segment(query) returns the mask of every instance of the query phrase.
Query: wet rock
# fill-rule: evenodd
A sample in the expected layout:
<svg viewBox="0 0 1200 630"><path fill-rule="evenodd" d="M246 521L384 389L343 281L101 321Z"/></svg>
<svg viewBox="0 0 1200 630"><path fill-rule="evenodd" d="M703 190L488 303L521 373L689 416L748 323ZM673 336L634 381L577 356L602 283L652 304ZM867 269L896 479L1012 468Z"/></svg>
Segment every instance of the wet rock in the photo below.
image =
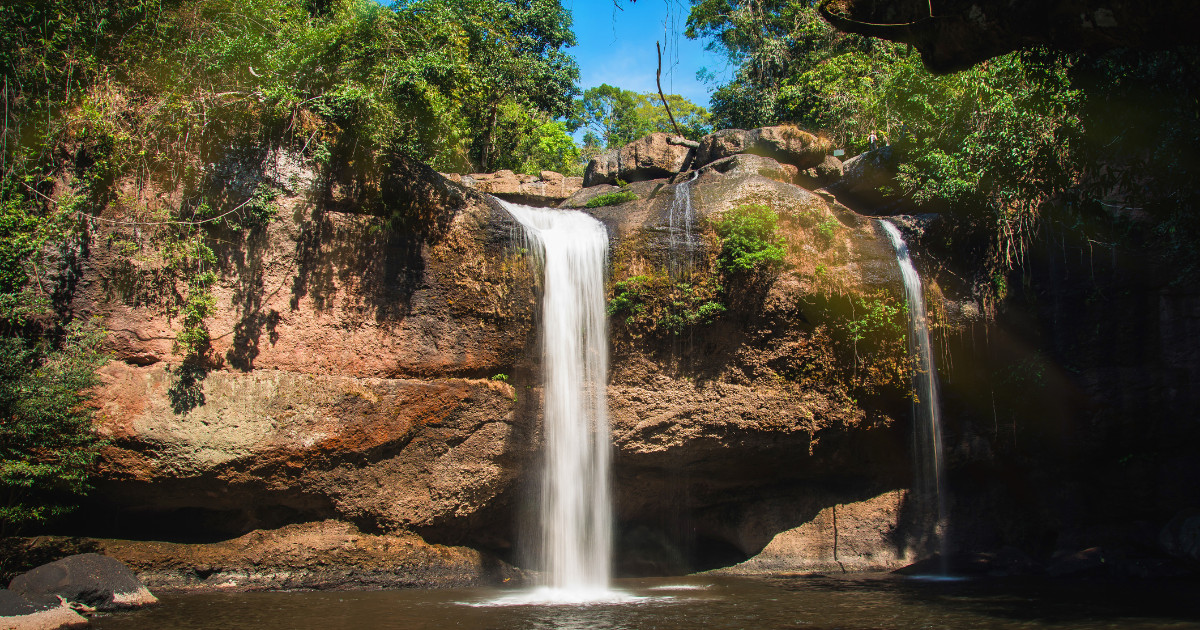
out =
<svg viewBox="0 0 1200 630"><path fill-rule="evenodd" d="M1159 542L1164 550L1174 557L1196 561L1200 561L1200 510L1186 510L1178 514L1163 527L1159 536Z"/></svg>
<svg viewBox="0 0 1200 630"><path fill-rule="evenodd" d="M1109 573L1108 559L1105 550L1099 547L1094 547L1074 552L1060 552L1055 554L1047 568L1047 574L1056 577L1068 577L1103 576Z"/></svg>
<svg viewBox="0 0 1200 630"><path fill-rule="evenodd" d="M71 556L39 567L13 578L9 585L9 590L32 602L45 605L55 605L62 599L73 605L101 611L107 611L141 607L158 601L132 571L118 559L92 553Z"/></svg>
<svg viewBox="0 0 1200 630"><path fill-rule="evenodd" d="M996 551L984 552L962 552L952 553L944 560L939 552L894 572L903 575L939 575L944 573L951 576L977 576L1000 577L1033 575L1042 573L1044 568L1022 551L1014 547L1005 547Z"/></svg>
<svg viewBox="0 0 1200 630"><path fill-rule="evenodd" d="M57 630L71 628L82 628L88 625L87 619L63 603L57 603L53 605L36 605L10 590L0 590L0 628L7 630Z"/></svg>
<svg viewBox="0 0 1200 630"><path fill-rule="evenodd" d="M643 137L615 150L611 150L598 156L589 162L584 175L583 186L588 187L604 184L613 184L619 179L629 182L641 181L664 177L683 171L690 165L695 152L691 147L673 140L669 134L658 132Z"/></svg>
<svg viewBox="0 0 1200 630"><path fill-rule="evenodd" d="M467 548L430 544L413 533L375 534L364 533L348 523L331 520L285 526L275 530L257 530L232 540L202 544L187 544L149 541L105 540L96 541L107 554L120 559L136 570L145 582L156 589L193 590L215 589L236 591L257 590L374 588L443 588L520 583L528 577L522 572L488 554Z"/></svg>

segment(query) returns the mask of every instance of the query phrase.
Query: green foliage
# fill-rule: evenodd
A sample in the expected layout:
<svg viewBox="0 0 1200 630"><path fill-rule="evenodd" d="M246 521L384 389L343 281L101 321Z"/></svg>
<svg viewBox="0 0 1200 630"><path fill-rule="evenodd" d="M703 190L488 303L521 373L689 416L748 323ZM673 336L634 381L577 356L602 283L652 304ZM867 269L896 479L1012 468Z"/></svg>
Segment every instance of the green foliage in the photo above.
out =
<svg viewBox="0 0 1200 630"><path fill-rule="evenodd" d="M599 148L602 140L605 148L616 148L651 133L660 132L676 134L658 93L638 93L605 84L585 91L582 98L575 103L575 112L571 119L574 128L584 127L588 129L584 144ZM684 137L697 140L711 131L710 117L706 109L696 105L678 95L666 95L667 101Z"/></svg>
<svg viewBox="0 0 1200 630"><path fill-rule="evenodd" d="M582 175L583 171L580 151L573 138L568 134L566 123L559 121L543 123L528 138L528 146L522 153L528 156L520 171L534 176L544 170L550 170L569 175Z"/></svg>
<svg viewBox="0 0 1200 630"><path fill-rule="evenodd" d="M504 382L509 382L509 376L503 373L499 373L491 377L491 380L495 381Z"/></svg>
<svg viewBox="0 0 1200 630"><path fill-rule="evenodd" d="M852 356L852 367L848 383L851 389L863 393L872 393L882 387L892 387L901 391L908 391L911 372L911 360L907 346L908 316L907 304L898 304L891 296L875 295L851 300L851 315L840 324L845 331L839 335L840 342L845 348L843 352Z"/></svg>
<svg viewBox="0 0 1200 630"><path fill-rule="evenodd" d="M107 358L99 351L104 334L96 326L75 324L67 328L55 348L48 339L32 340L14 336L0 336L0 498L0 538L26 525L44 522L69 510L71 498L89 490L89 471L100 444L91 427L93 409L87 406L87 391L98 382L95 371Z"/></svg>
<svg viewBox="0 0 1200 630"><path fill-rule="evenodd" d="M619 191L617 192L607 193L599 195L589 200L585 205L586 208L595 208L622 204L638 199L637 195L631 191Z"/></svg>
<svg viewBox="0 0 1200 630"><path fill-rule="evenodd" d="M873 132L892 141L891 164L899 170L898 189L889 192L934 209L952 210L966 236L958 241L974 249L954 253L979 263L981 278L1021 263L1044 204L1062 195L1076 180L1081 166L1074 151L1082 130L1079 113L1082 95L1067 80L1073 60L1036 52L1014 53L995 58L960 73L936 77L924 69L918 53L905 46L837 32L816 13L815 3L802 0L743 1L739 0L702 0L694 5L689 20L688 36L709 38L711 48L725 52L738 69L732 81L713 92L713 116L718 125L747 127L789 121L827 133L835 143L855 152L867 149L867 138Z"/></svg>
<svg viewBox="0 0 1200 630"><path fill-rule="evenodd" d="M741 275L768 274L778 270L782 267L786 251L782 239L776 233L778 214L769 207L758 205L744 205L732 209L713 222L713 226L721 241L721 248L718 260L718 268L727 275Z"/></svg>
<svg viewBox="0 0 1200 630"><path fill-rule="evenodd" d="M836 230L839 224L836 219L830 218L816 224L815 231L819 238L827 244L831 244L836 234Z"/></svg>
<svg viewBox="0 0 1200 630"><path fill-rule="evenodd" d="M677 337L692 328L712 324L723 316L728 308L721 302L722 288L707 275L699 274L686 281L673 281L665 275L636 275L614 284L614 297L610 300L607 311L611 317L621 317L622 321L635 338L643 335L656 336L672 335Z"/></svg>
<svg viewBox="0 0 1200 630"><path fill-rule="evenodd" d="M872 297L871 299L861 298L857 301L857 315L845 323L851 342L856 343L881 334L890 337L904 339L906 327L907 305L896 305L891 298Z"/></svg>

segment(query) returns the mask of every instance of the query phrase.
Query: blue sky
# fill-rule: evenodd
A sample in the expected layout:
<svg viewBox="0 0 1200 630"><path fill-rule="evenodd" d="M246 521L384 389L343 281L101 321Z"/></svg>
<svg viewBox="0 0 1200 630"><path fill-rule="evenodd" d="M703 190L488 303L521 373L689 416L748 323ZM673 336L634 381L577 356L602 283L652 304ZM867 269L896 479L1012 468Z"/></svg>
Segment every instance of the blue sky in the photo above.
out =
<svg viewBox="0 0 1200 630"><path fill-rule="evenodd" d="M714 85L701 84L696 77L697 70L704 66L722 82L731 74L728 64L722 56L705 51L702 41L688 40L683 34L690 4L689 0L640 0L635 3L624 0L620 3L623 10L615 9L612 0L561 0L564 7L572 12L578 45L568 50L577 59L580 69L580 88L585 89L605 83L636 92L656 92L655 77L656 66L655 41L663 43L663 70L662 85L664 93L676 93L699 105L709 107L709 91Z"/></svg>

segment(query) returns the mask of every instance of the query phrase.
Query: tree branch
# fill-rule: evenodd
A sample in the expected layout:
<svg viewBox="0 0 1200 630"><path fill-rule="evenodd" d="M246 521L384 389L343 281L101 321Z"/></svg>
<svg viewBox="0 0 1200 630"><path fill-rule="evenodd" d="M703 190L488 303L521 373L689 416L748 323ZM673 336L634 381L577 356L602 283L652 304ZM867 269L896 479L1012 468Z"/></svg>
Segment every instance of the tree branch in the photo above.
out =
<svg viewBox="0 0 1200 630"><path fill-rule="evenodd" d="M661 47L660 42L656 41L656 47L658 62L658 66L656 74L656 82L661 100L671 122L676 134L682 137L683 135L671 112L669 105L666 100L661 87Z"/></svg>

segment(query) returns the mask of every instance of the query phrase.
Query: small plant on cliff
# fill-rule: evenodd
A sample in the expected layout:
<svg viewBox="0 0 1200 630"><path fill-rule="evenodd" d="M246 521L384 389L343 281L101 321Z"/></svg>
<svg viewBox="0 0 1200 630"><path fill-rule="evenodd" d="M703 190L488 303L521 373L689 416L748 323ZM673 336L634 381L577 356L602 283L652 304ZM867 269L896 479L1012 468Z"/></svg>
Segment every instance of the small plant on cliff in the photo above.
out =
<svg viewBox="0 0 1200 630"><path fill-rule="evenodd" d="M742 276L774 272L781 268L784 260L785 250L783 241L776 233L778 214L770 208L760 205L745 205L731 209L713 223L713 227L720 238L721 248L718 260L718 268L728 276Z"/></svg>
<svg viewBox="0 0 1200 630"><path fill-rule="evenodd" d="M617 282L614 287L615 295L608 305L609 316L623 316L623 322L635 337L645 334L654 335L679 335L689 328L711 324L719 319L727 310L720 300L722 288L711 276L698 274L686 281L673 282L665 275L639 275Z"/></svg>
<svg viewBox="0 0 1200 630"><path fill-rule="evenodd" d="M585 207L592 208L617 205L638 199L636 194L630 191L622 191L599 195L593 198L586 203Z"/></svg>
<svg viewBox="0 0 1200 630"><path fill-rule="evenodd" d="M906 304L899 304L891 296L877 295L858 299L852 303L853 316L845 322L846 341L853 356L853 371L850 377L852 388L869 393L881 386L891 386L904 389L910 374L910 362L907 343L907 324L908 310Z"/></svg>

